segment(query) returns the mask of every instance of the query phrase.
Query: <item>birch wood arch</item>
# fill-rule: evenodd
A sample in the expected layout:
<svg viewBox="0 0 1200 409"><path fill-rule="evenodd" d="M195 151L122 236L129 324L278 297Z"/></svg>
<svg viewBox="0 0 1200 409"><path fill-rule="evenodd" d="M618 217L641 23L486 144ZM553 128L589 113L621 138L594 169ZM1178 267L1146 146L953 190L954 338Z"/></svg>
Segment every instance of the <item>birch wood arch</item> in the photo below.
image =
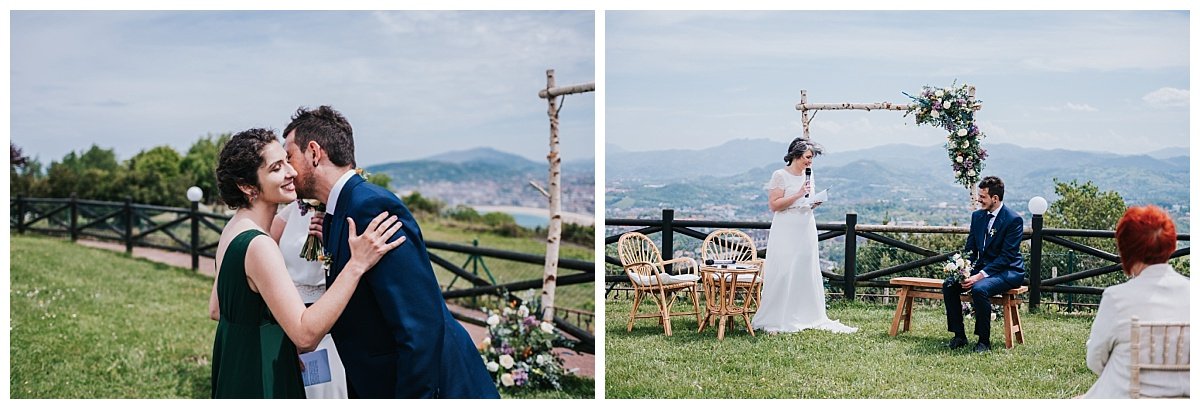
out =
<svg viewBox="0 0 1200 409"><path fill-rule="evenodd" d="M974 123L974 113L982 108L982 104L975 99L975 87L966 85L944 89L925 86L919 96L909 96L914 102L903 104L897 104L889 102L869 103L808 103L807 90L801 90L801 101L795 106L802 114L803 137L810 140L810 123L815 117L816 111L829 110L871 110L905 111L905 116L914 113L918 125L929 124L948 130L947 140L945 144L957 182L969 192L969 208L973 210L977 208L977 182L982 175L983 161L987 155L980 145L981 139L985 136Z"/></svg>

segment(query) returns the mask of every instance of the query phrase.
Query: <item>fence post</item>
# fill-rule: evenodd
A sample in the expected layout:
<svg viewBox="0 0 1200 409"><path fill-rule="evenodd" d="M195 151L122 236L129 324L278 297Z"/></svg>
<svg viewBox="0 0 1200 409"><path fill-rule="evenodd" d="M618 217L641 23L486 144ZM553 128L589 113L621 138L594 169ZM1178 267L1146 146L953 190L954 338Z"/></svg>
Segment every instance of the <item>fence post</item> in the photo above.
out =
<svg viewBox="0 0 1200 409"><path fill-rule="evenodd" d="M199 264L199 247L200 243L199 234L199 201L191 201L191 252L192 270L194 271L198 270Z"/></svg>
<svg viewBox="0 0 1200 409"><path fill-rule="evenodd" d="M69 199L70 220L69 227L69 234L71 242L77 241L78 237L77 227L78 213L77 195L73 192Z"/></svg>
<svg viewBox="0 0 1200 409"><path fill-rule="evenodd" d="M663 209L662 224L662 256L665 261L673 258L673 221L674 209ZM664 273L669 275L672 274L672 265L669 264L664 266Z"/></svg>
<svg viewBox="0 0 1200 409"><path fill-rule="evenodd" d="M126 196L124 208L125 226L124 233L126 252L128 254L132 254L134 242L133 241L133 232L134 216L132 202L132 196Z"/></svg>
<svg viewBox="0 0 1200 409"><path fill-rule="evenodd" d="M1030 292L1029 308L1030 312L1037 311L1041 295L1041 271L1042 251L1043 217L1041 214L1033 214L1031 221L1032 227L1032 231L1030 245L1030 253L1031 253L1029 270Z"/></svg>
<svg viewBox="0 0 1200 409"><path fill-rule="evenodd" d="M856 233L857 213L846 213L845 234L844 274L843 283L845 298L852 301L855 296L856 266Z"/></svg>
<svg viewBox="0 0 1200 409"><path fill-rule="evenodd" d="M25 222L25 197L20 195L17 198L17 230L19 234L24 234L26 229Z"/></svg>

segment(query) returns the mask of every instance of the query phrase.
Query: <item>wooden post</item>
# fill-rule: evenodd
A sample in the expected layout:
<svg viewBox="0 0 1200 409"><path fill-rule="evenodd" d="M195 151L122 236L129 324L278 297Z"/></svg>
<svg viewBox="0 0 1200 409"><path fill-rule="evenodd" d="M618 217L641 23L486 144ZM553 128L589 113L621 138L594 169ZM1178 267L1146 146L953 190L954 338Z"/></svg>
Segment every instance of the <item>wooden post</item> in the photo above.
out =
<svg viewBox="0 0 1200 409"><path fill-rule="evenodd" d="M662 258L664 261L674 258L673 253L673 227L674 209L663 209L661 238L662 242ZM664 272L669 275L672 274L672 265L668 264L663 266Z"/></svg>
<svg viewBox="0 0 1200 409"><path fill-rule="evenodd" d="M856 265L856 233L857 213L847 213L845 225L844 263L843 282L844 292L846 300L853 300L855 295Z"/></svg>
<svg viewBox="0 0 1200 409"><path fill-rule="evenodd" d="M26 229L25 222L25 199L22 195L18 195L17 200L17 228L18 234L24 234Z"/></svg>
<svg viewBox="0 0 1200 409"><path fill-rule="evenodd" d="M69 199L70 220L69 225L69 237L72 242L77 241L78 237L77 227L78 223L78 210L77 195L73 192Z"/></svg>
<svg viewBox="0 0 1200 409"><path fill-rule="evenodd" d="M1030 246L1029 287L1030 287L1028 308L1032 312L1037 310L1040 302L1041 292L1040 287L1041 283L1040 272L1042 258L1043 216L1038 214L1034 214L1031 221L1032 227Z"/></svg>
<svg viewBox="0 0 1200 409"><path fill-rule="evenodd" d="M559 122L557 97L548 95L548 114L550 121L550 150L547 157L549 164L549 221L547 243L541 299L541 305L543 309L542 321L553 322L558 259L562 232L561 205L560 167L561 161L558 150L559 139L558 134ZM555 72L552 68L546 71L547 84L546 91L555 88Z"/></svg>
<svg viewBox="0 0 1200 409"><path fill-rule="evenodd" d="M135 216L131 196L126 196L124 208L125 221L125 238L126 254L132 254L134 244L133 235L133 228Z"/></svg>
<svg viewBox="0 0 1200 409"><path fill-rule="evenodd" d="M807 105L807 90L801 90L801 111L802 115L803 137L805 139L809 139L809 117Z"/></svg>
<svg viewBox="0 0 1200 409"><path fill-rule="evenodd" d="M194 200L191 204L191 258L193 271L198 270L199 264L199 249L200 245L199 232L199 202Z"/></svg>

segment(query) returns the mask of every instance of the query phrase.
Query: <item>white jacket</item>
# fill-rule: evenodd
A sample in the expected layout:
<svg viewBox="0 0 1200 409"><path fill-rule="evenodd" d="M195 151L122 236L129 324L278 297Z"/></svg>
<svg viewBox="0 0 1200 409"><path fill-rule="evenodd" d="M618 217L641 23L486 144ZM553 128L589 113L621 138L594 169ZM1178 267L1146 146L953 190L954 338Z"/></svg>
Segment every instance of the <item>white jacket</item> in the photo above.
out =
<svg viewBox="0 0 1200 409"><path fill-rule="evenodd" d="M1130 386L1130 317L1136 315L1143 322L1157 321L1190 322L1189 316L1190 302L1189 279L1175 272L1169 264L1155 264L1147 267L1137 276L1125 283L1109 287L1104 291L1087 344L1086 364L1099 377L1086 394L1085 398L1128 398ZM1190 395L1189 375L1185 373L1144 372L1141 377L1141 391L1144 396L1173 396Z"/></svg>

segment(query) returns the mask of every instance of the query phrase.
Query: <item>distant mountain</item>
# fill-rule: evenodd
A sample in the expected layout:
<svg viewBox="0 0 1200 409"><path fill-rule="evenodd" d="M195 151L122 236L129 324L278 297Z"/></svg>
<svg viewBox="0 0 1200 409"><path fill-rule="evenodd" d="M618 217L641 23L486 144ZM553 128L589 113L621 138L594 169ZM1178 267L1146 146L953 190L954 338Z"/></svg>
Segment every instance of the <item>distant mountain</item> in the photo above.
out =
<svg viewBox="0 0 1200 409"><path fill-rule="evenodd" d="M1146 153L1145 155L1158 159L1166 159L1184 157L1189 156L1189 149L1186 147L1170 147Z"/></svg>
<svg viewBox="0 0 1200 409"><path fill-rule="evenodd" d="M619 155L606 155L606 182L611 192L605 199L617 211L634 208L677 207L729 204L757 209L765 197L762 187L769 179L772 172L784 166L781 159L786 143L746 139L728 142L719 147L700 150L670 150L647 152L626 152ZM982 174L999 176L1006 182L1006 202L1023 204L1032 196L1042 196L1054 201L1054 181L1091 181L1101 189L1116 191L1128 202L1189 206L1189 165L1187 150L1175 150L1183 155L1163 159L1148 155L1132 155L1052 149L1027 148L1009 144L990 144L984 143L989 154ZM961 204L965 201L964 188L953 181L947 154L943 147L894 144L853 151L827 152L815 160L814 175L819 189L833 185L831 192L841 204L854 204L853 209L889 201ZM698 189L725 192L723 196L694 192ZM665 191L680 194L672 201L663 196Z"/></svg>
<svg viewBox="0 0 1200 409"><path fill-rule="evenodd" d="M368 172L386 174L392 178L391 188L401 193L417 191L426 196L437 198L451 205L461 204L542 207L547 207L545 196L529 185L530 180L548 188L548 164L544 161L535 161L510 153L484 147L443 153L417 160L393 162L365 167ZM582 213L594 212L595 160L590 158L563 162L561 172L564 200L564 210Z"/></svg>

